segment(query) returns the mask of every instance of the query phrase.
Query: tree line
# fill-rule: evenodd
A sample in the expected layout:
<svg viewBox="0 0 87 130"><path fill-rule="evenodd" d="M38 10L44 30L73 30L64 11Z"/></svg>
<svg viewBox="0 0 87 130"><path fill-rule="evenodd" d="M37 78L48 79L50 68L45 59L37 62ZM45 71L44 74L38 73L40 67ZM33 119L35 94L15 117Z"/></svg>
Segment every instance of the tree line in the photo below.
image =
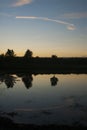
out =
<svg viewBox="0 0 87 130"><path fill-rule="evenodd" d="M0 57L0 69L1 71L4 70L8 71L6 70L14 71L12 70L19 71L23 71L21 70L27 71L29 70L30 72L35 73L51 73L49 72L54 73L55 72L62 73L67 73L65 72L76 73L74 72L79 73L87 73L87 58L83 57L84 58L80 57L79 58L71 57L72 58L64 57L58 57L55 55L50 56L52 57L33 57L33 53L32 51L28 49L25 53L24 56L20 57L16 56L15 52L13 51L15 50L11 50L9 48L5 54L1 54Z"/></svg>
<svg viewBox="0 0 87 130"><path fill-rule="evenodd" d="M11 51L9 48L5 54L0 54L0 57L16 57L16 55L13 49ZM33 52L31 50L27 49L24 55L24 57L30 58L33 57Z"/></svg>
<svg viewBox="0 0 87 130"><path fill-rule="evenodd" d="M5 54L0 54L1 59L2 58L7 57L16 57L17 56L12 48L12 50L10 49L8 49ZM31 58L33 57L33 52L29 49L28 48L25 52L24 56L22 57ZM52 55L51 58L57 58L57 56L56 55ZM39 56L36 57L39 58Z"/></svg>

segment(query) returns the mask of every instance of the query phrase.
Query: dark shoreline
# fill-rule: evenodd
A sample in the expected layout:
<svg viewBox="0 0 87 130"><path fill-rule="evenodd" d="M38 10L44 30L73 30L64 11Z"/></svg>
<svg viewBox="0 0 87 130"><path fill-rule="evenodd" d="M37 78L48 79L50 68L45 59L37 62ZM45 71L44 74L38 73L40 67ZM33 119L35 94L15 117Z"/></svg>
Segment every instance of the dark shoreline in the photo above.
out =
<svg viewBox="0 0 87 130"><path fill-rule="evenodd" d="M83 69L69 69L71 68L67 69L50 69L52 70L48 69L10 69L2 68L4 69L0 69L0 75L3 74L16 74L20 73L31 74L38 75L39 74L43 75L44 74L87 74L87 69L81 68Z"/></svg>
<svg viewBox="0 0 87 130"><path fill-rule="evenodd" d="M16 57L6 57L4 58L0 58L0 72L26 72L36 74L51 74L51 73L55 74L59 73L60 75L61 73L68 74L74 73L78 74L83 73L87 74L87 58L32 58Z"/></svg>
<svg viewBox="0 0 87 130"><path fill-rule="evenodd" d="M69 74L77 74L75 75L83 74L87 74L87 71L81 71L83 70L79 71L76 70L74 71L69 70L67 71L60 70L62 71L55 71L57 70L53 71L48 71L44 70L46 71L41 70L37 71L39 70L33 71L29 70L31 71L23 70L0 70L0 75L9 74L11 75L16 74L26 74L33 75L31 74L35 75L39 75L40 74L41 75L48 74L46 75L53 74L51 75L55 74L53 75L60 74L66 75Z"/></svg>
<svg viewBox="0 0 87 130"><path fill-rule="evenodd" d="M47 125L42 125L28 124L19 123L15 123L10 119L6 117L0 117L0 130L11 130L9 129L14 130L28 130L26 129L35 130L47 130L45 129L50 130L67 130L65 129L70 130L75 130L73 129L80 130L86 130L87 128L87 126L80 125L74 124L76 125L59 125L55 124Z"/></svg>

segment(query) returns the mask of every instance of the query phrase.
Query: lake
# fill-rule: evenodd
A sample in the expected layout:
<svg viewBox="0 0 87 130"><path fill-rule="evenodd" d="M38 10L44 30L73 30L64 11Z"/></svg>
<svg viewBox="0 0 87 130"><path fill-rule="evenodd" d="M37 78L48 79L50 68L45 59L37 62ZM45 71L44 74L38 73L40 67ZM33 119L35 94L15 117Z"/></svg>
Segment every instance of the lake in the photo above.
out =
<svg viewBox="0 0 87 130"><path fill-rule="evenodd" d="M27 74L22 73L18 74L0 74L0 115L5 117L9 117L11 119L15 122L19 123L34 124L40 124L40 125L44 124L48 124L69 125L82 125L87 126L87 74L48 74L42 74L44 75L38 74L39 75L31 74Z"/></svg>

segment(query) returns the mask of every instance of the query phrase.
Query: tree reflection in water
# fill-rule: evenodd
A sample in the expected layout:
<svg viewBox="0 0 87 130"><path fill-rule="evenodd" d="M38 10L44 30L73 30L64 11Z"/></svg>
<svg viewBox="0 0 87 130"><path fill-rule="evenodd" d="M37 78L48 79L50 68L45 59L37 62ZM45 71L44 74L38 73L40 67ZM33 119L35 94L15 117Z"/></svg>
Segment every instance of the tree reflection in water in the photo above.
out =
<svg viewBox="0 0 87 130"><path fill-rule="evenodd" d="M28 89L33 86L32 85L33 78L31 74L25 74L24 76L23 74L22 80L26 88Z"/></svg>
<svg viewBox="0 0 87 130"><path fill-rule="evenodd" d="M7 74L0 74L0 84L2 84L4 82L7 87L8 88L12 88L16 82L17 80L18 82L17 77L13 76L15 75ZM21 74L22 73L18 74L15 74L22 79L22 81L27 89L30 89L28 88L32 87L32 83L33 79L32 74L23 74L25 73Z"/></svg>
<svg viewBox="0 0 87 130"><path fill-rule="evenodd" d="M15 77L11 75L6 75L5 79L5 83L7 87L8 88L12 88L16 82L15 79Z"/></svg>
<svg viewBox="0 0 87 130"><path fill-rule="evenodd" d="M16 82L16 77L12 75L8 74L4 74L0 75L0 83L3 83L4 82L7 87L8 88L12 88Z"/></svg>
<svg viewBox="0 0 87 130"><path fill-rule="evenodd" d="M4 77L1 73L0 75L0 83L1 85L4 81Z"/></svg>
<svg viewBox="0 0 87 130"><path fill-rule="evenodd" d="M23 73L20 73L16 74L17 76L16 78L14 75L8 74L0 74L0 84L2 84L4 82L7 87L8 88L12 88L16 82L17 81L17 77L19 77L23 80L22 81L27 89L31 88L32 87L32 83L33 79L32 74L26 73L27 74ZM55 77L55 74L54 76L50 78L51 84L51 86L56 86L58 81L58 79L59 78Z"/></svg>
<svg viewBox="0 0 87 130"><path fill-rule="evenodd" d="M51 78L50 77L51 85L52 86L56 86L58 81L58 78L54 76Z"/></svg>

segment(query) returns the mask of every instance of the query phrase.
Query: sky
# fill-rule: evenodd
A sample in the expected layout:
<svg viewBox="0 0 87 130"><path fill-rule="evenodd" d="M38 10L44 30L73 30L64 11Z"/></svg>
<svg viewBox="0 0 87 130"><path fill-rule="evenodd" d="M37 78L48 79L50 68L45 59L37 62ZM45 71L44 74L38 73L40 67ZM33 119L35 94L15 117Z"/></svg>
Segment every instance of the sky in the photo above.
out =
<svg viewBox="0 0 87 130"><path fill-rule="evenodd" d="M0 0L0 54L6 52L8 48L9 49L13 49L17 55L22 56L25 52L28 48L29 49L33 52L33 56L48 57L53 56L51 55L56 55L60 57L87 57L87 0Z"/></svg>

